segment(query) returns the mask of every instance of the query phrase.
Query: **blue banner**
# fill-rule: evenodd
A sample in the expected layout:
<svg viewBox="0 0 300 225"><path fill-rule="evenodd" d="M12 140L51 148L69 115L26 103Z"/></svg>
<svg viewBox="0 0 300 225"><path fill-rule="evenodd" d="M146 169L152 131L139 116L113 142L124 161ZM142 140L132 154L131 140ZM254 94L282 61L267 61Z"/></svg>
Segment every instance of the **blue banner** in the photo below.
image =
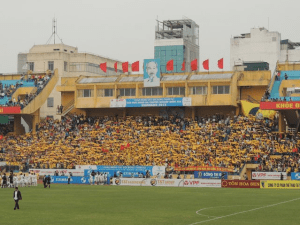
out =
<svg viewBox="0 0 300 225"><path fill-rule="evenodd" d="M227 172L211 171L194 171L194 178L209 179L226 179L228 178L228 174ZM223 173L223 178L222 176Z"/></svg>
<svg viewBox="0 0 300 225"><path fill-rule="evenodd" d="M77 177L72 176L70 179L70 183L73 184L89 184L89 177L79 177L75 176ZM61 183L67 184L68 182L68 177L66 176L51 176L51 183L58 183L63 184Z"/></svg>
<svg viewBox="0 0 300 225"><path fill-rule="evenodd" d="M300 173L298 173L292 172L291 175L291 180L300 180Z"/></svg>
<svg viewBox="0 0 300 225"><path fill-rule="evenodd" d="M126 99L126 107L162 107L187 106L191 106L191 98L183 98L177 97L179 98L144 98L130 99Z"/></svg>
<svg viewBox="0 0 300 225"><path fill-rule="evenodd" d="M138 177L141 172L144 175L146 175L146 172L149 171L151 176L153 175L152 168L153 170L153 166L97 166L97 170L87 169L89 170L84 170L84 176L88 176L89 177L91 172L93 171L95 172L106 173L108 177L112 177L116 174L118 176L120 176L120 172L122 175L122 177L130 177L133 175L134 177Z"/></svg>

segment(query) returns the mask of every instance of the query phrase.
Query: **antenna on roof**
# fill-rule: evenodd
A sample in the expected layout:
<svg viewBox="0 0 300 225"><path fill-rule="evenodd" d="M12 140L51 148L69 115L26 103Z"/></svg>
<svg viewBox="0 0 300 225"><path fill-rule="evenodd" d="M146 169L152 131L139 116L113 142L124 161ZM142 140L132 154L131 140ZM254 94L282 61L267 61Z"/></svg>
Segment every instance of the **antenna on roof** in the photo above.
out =
<svg viewBox="0 0 300 225"><path fill-rule="evenodd" d="M61 41L62 45L63 43L62 39L58 36L57 31L57 19L53 18L52 25L52 33L46 44L50 44L52 38L53 36L53 41L54 45L56 43L56 39L55 39L57 35L58 39Z"/></svg>

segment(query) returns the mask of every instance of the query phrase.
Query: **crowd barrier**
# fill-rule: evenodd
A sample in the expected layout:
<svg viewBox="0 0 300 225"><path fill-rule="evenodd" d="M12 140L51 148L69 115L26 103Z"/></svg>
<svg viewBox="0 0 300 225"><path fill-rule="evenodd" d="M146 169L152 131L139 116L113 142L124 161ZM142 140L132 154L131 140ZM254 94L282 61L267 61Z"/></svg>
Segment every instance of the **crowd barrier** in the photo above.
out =
<svg viewBox="0 0 300 225"><path fill-rule="evenodd" d="M213 187L220 188L221 186L221 180L203 179L155 179L147 178L149 179L143 178L113 178L112 184L114 185L125 186L153 186L174 187Z"/></svg>

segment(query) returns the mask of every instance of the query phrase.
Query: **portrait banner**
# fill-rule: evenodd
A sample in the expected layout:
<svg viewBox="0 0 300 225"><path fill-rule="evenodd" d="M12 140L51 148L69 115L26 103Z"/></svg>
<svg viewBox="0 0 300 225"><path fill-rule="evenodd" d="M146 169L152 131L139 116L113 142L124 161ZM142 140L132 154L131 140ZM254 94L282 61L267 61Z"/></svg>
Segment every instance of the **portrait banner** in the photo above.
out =
<svg viewBox="0 0 300 225"><path fill-rule="evenodd" d="M160 86L160 59L144 59L144 87L156 87Z"/></svg>

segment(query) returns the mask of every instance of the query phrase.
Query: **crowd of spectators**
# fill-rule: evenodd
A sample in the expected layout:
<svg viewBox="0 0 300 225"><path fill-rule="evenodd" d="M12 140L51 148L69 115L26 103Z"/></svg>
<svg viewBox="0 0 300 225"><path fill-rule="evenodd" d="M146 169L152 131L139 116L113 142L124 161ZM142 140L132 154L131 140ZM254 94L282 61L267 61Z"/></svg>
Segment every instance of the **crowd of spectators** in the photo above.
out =
<svg viewBox="0 0 300 225"><path fill-rule="evenodd" d="M61 121L51 119L47 119L40 123L36 134L29 133L21 136L9 136L0 141L5 151L5 159L12 165L28 165L34 168L72 168L76 165L160 165L179 166L215 166L232 168L237 172L245 162L259 163L261 170L272 171L282 171L291 172L299 170L300 161L298 152L299 140L298 136L280 134L275 132L278 127L277 120L261 119L254 117L236 116L232 118L220 115L216 115L209 117L199 117L194 120L187 118L183 119L176 116L172 116L168 118L151 116L133 117L129 116L125 118L115 117L94 118L81 115L64 116Z"/></svg>
<svg viewBox="0 0 300 225"><path fill-rule="evenodd" d="M25 75L22 75L20 81L16 82L16 85L3 85L0 80L0 99L5 97L6 96L8 97L8 101L2 106L20 106L21 108L22 109L32 101L43 89L51 78L52 74L50 73L46 75L41 75L37 76L33 75L27 75L25 78ZM26 93L26 95L22 97L23 96L18 96L17 99L14 97L12 97L14 93L18 88L23 86L24 79L28 82L34 82L34 86L37 88L35 92L30 93Z"/></svg>

